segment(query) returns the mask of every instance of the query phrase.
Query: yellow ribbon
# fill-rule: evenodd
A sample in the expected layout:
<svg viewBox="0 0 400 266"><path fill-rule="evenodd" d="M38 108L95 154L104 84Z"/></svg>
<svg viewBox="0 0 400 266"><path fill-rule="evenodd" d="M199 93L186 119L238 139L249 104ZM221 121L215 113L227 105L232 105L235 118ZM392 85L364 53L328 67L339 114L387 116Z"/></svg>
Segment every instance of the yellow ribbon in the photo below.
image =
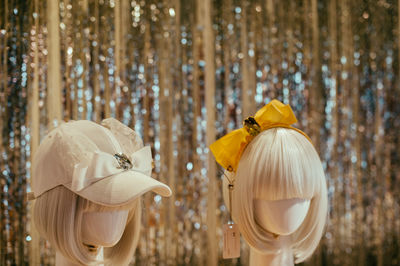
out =
<svg viewBox="0 0 400 266"><path fill-rule="evenodd" d="M305 136L311 142L310 138L302 131L291 126L293 124L297 122L297 120L290 106L286 105L275 99L256 112L254 117L247 118L243 123L243 128L238 129L231 132L216 141L210 145L210 149L219 164L228 171L232 171L236 172L239 161L242 154L246 147L259 132L269 129L280 127L293 129Z"/></svg>

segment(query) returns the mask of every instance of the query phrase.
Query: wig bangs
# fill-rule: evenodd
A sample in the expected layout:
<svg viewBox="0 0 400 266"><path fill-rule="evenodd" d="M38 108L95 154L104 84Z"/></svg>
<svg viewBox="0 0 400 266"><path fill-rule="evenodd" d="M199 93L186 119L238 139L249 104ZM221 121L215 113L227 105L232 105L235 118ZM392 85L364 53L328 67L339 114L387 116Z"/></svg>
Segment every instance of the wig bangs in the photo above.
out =
<svg viewBox="0 0 400 266"><path fill-rule="evenodd" d="M249 145L243 153L241 161L250 162L252 163L244 165L239 164L238 171L240 177L247 176L252 180L253 191L255 191L255 198L266 200L279 200L296 198L311 199L321 190L320 166L320 160L312 144L302 135L296 131L279 128L273 128L260 133Z"/></svg>

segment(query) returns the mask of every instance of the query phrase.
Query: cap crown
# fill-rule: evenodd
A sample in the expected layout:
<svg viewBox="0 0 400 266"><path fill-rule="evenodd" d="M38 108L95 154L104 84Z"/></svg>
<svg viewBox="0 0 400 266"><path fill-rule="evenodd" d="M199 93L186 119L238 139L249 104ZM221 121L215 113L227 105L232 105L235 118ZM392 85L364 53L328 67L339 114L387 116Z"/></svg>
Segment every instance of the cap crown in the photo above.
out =
<svg viewBox="0 0 400 266"><path fill-rule="evenodd" d="M43 193L59 185L71 184L75 165L85 162L91 158L91 154L100 151L108 153L112 155L120 153L130 154L142 148L143 144L139 136L133 131L116 120L111 118L103 121L102 126L90 121L84 120L68 122L61 125L50 132L42 141L35 155L32 167L32 187L35 197L39 196ZM120 135L118 139L113 134Z"/></svg>

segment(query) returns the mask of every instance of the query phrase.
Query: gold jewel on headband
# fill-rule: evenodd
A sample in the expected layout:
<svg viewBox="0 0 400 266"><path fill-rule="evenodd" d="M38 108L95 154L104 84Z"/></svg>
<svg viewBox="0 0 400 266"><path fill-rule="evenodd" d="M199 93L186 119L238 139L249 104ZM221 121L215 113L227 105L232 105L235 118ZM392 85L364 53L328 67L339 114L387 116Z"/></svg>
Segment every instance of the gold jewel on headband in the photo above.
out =
<svg viewBox="0 0 400 266"><path fill-rule="evenodd" d="M261 128L260 126L254 118L254 117L251 117L251 116L244 120L243 125L244 127L251 136L255 136L259 134L261 132Z"/></svg>
<svg viewBox="0 0 400 266"><path fill-rule="evenodd" d="M274 99L269 103L256 112L256 114L245 119L243 123L243 128L235 130L227 134L210 145L210 149L219 164L225 169L230 172L236 172L239 161L242 154L248 144L256 136L262 131L273 128L281 127L295 130L303 135L311 142L310 138L302 131L292 126L290 126L298 121L289 105L286 105L279 101Z"/></svg>

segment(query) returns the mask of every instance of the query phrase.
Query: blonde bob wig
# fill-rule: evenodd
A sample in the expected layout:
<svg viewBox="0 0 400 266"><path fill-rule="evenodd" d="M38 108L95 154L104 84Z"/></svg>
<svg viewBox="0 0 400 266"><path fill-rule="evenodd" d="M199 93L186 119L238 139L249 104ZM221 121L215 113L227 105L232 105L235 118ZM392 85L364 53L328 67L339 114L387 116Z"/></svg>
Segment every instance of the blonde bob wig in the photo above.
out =
<svg viewBox="0 0 400 266"><path fill-rule="evenodd" d="M62 186L57 186L43 194L35 200L33 218L35 225L41 236L47 239L64 257L77 264L86 265L96 265L100 263L107 265L128 265L133 256L139 237L141 214L140 197L128 205L117 207L108 207L96 204L76 194ZM104 261L96 261L96 257L91 254L83 244L81 231L83 213L93 211L97 212L108 211L117 211L120 210L129 210L128 218L126 226L122 236L118 243L112 247L104 247Z"/></svg>
<svg viewBox="0 0 400 266"><path fill-rule="evenodd" d="M272 234L260 226L255 221L253 199L269 200L279 200L297 198L310 199L310 206L304 221L294 233L290 235L291 247L296 263L300 263L310 257L318 245L323 233L327 217L327 190L324 172L319 156L313 146L307 138L295 130L284 128L273 128L262 132L252 140L246 148L241 157L236 174L231 174L235 181L232 200L232 219L237 223L244 238L251 247L262 253L274 253L282 248L282 241L277 241ZM227 200L227 185L224 185L224 199Z"/></svg>

